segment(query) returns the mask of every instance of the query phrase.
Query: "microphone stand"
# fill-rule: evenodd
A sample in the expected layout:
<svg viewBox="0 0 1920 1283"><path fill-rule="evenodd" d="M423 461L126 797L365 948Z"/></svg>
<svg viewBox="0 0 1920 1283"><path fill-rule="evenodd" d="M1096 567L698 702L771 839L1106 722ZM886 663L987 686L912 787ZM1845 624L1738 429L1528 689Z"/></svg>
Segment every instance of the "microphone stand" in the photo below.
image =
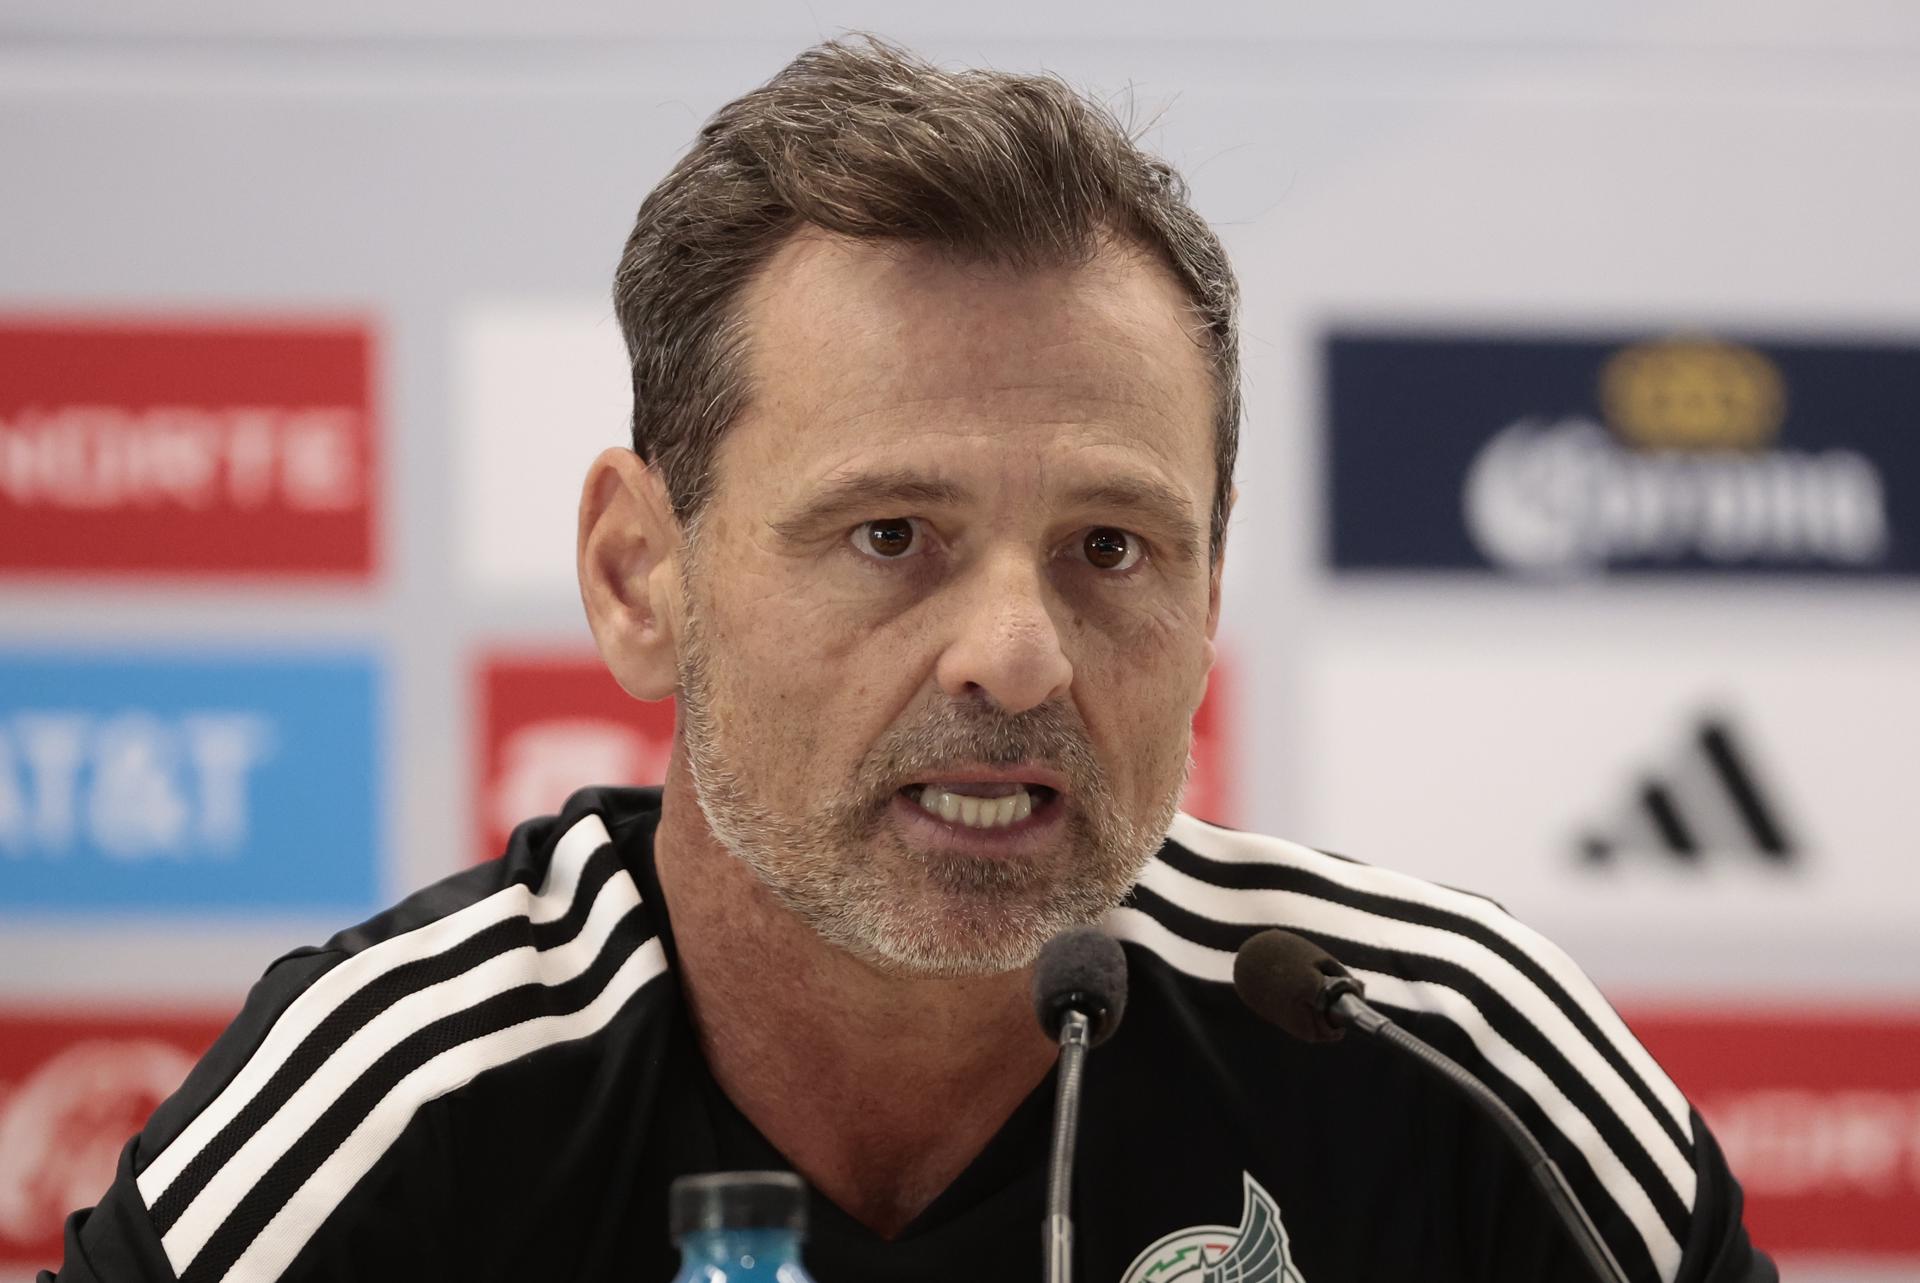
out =
<svg viewBox="0 0 1920 1283"><path fill-rule="evenodd" d="M1357 982L1346 976L1327 979L1321 997L1330 1015L1409 1054L1458 1087L1496 1123L1508 1140L1527 1159L1529 1171L1572 1236L1591 1274L1600 1283L1628 1283L1627 1276L1557 1166L1523 1122L1499 1096L1451 1058L1393 1022L1359 996Z"/></svg>
<svg viewBox="0 0 1920 1283"><path fill-rule="evenodd" d="M1075 1151L1082 1075L1090 1041L1090 1023L1086 1013L1070 1008L1064 1015L1059 1035L1059 1070L1049 1171L1047 1213L1042 1240L1046 1283L1071 1283L1073 1230L1070 1214L1072 1158Z"/></svg>

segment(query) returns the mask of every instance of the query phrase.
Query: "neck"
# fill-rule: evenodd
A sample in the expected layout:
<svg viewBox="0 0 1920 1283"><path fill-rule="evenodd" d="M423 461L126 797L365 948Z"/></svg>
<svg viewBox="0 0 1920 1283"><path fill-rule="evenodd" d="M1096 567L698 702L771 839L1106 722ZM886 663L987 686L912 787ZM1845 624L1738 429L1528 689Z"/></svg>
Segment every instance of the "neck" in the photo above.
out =
<svg viewBox="0 0 1920 1283"><path fill-rule="evenodd" d="M879 1235L894 1237L959 1175L1050 1070L1056 1049L1038 1028L1029 1001L1030 969L987 977L927 979L883 971L825 942L776 900L750 869L723 848L708 828L678 754L668 773L655 849L656 870L674 927L680 977L710 1070L734 1104L815 1188Z"/></svg>

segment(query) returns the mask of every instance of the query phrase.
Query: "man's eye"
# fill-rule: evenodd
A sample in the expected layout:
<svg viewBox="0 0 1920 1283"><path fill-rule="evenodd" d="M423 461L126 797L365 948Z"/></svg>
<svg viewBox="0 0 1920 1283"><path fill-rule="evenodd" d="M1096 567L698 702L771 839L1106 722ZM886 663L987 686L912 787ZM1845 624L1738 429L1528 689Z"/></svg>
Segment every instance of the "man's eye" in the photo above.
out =
<svg viewBox="0 0 1920 1283"><path fill-rule="evenodd" d="M1100 570L1113 571L1125 571L1137 564L1143 555L1144 549L1139 537L1121 529L1109 527L1099 527L1088 530L1081 540L1081 553L1089 564Z"/></svg>
<svg viewBox="0 0 1920 1283"><path fill-rule="evenodd" d="M851 539L856 549L867 556L879 559L899 559L920 551L924 541L913 518L892 518L865 522L855 527L851 533Z"/></svg>

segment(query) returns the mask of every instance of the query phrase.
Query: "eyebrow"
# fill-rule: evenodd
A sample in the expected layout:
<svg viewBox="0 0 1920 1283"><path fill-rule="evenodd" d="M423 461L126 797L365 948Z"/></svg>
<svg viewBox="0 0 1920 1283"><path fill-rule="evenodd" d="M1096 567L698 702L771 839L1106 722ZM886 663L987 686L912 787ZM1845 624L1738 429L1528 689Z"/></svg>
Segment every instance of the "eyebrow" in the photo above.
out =
<svg viewBox="0 0 1920 1283"><path fill-rule="evenodd" d="M793 511L768 520L768 526L780 538L792 541L804 540L829 519L854 511L868 511L900 505L907 509L931 506L951 506L964 500L967 492L955 483L935 480L906 469L840 474L830 478Z"/></svg>
<svg viewBox="0 0 1920 1283"><path fill-rule="evenodd" d="M768 527L782 540L802 542L829 522L850 513L900 508L903 512L919 508L956 505L966 500L967 490L956 483L934 479L907 468L835 475L789 513L767 519ZM1201 527L1188 513L1187 498L1171 485L1150 477L1115 477L1077 487L1065 496L1071 507L1142 513L1158 526L1171 554L1184 560L1196 557L1203 542Z"/></svg>

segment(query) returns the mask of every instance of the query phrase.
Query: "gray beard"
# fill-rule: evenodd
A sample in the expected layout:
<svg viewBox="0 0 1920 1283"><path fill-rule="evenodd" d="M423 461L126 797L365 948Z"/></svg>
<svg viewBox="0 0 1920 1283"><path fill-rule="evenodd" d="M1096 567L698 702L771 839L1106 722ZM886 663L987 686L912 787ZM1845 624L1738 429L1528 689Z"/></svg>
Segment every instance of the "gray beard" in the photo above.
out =
<svg viewBox="0 0 1920 1283"><path fill-rule="evenodd" d="M1176 782L1145 821L1137 824L1119 815L1083 724L1069 707L1054 703L1011 715L986 703L937 702L922 714L891 728L859 764L850 787L803 815L777 814L758 802L715 715L713 655L691 608L684 622L679 677L681 730L696 798L714 837L822 939L881 970L923 978L997 975L1030 965L1046 941L1069 927L1094 923L1125 896L1172 822L1185 779ZM962 761L992 765L1045 764L1066 776L1071 807L1066 818L1070 863L1055 872L1025 861L1001 862L912 850L889 840L886 812L900 786Z"/></svg>

